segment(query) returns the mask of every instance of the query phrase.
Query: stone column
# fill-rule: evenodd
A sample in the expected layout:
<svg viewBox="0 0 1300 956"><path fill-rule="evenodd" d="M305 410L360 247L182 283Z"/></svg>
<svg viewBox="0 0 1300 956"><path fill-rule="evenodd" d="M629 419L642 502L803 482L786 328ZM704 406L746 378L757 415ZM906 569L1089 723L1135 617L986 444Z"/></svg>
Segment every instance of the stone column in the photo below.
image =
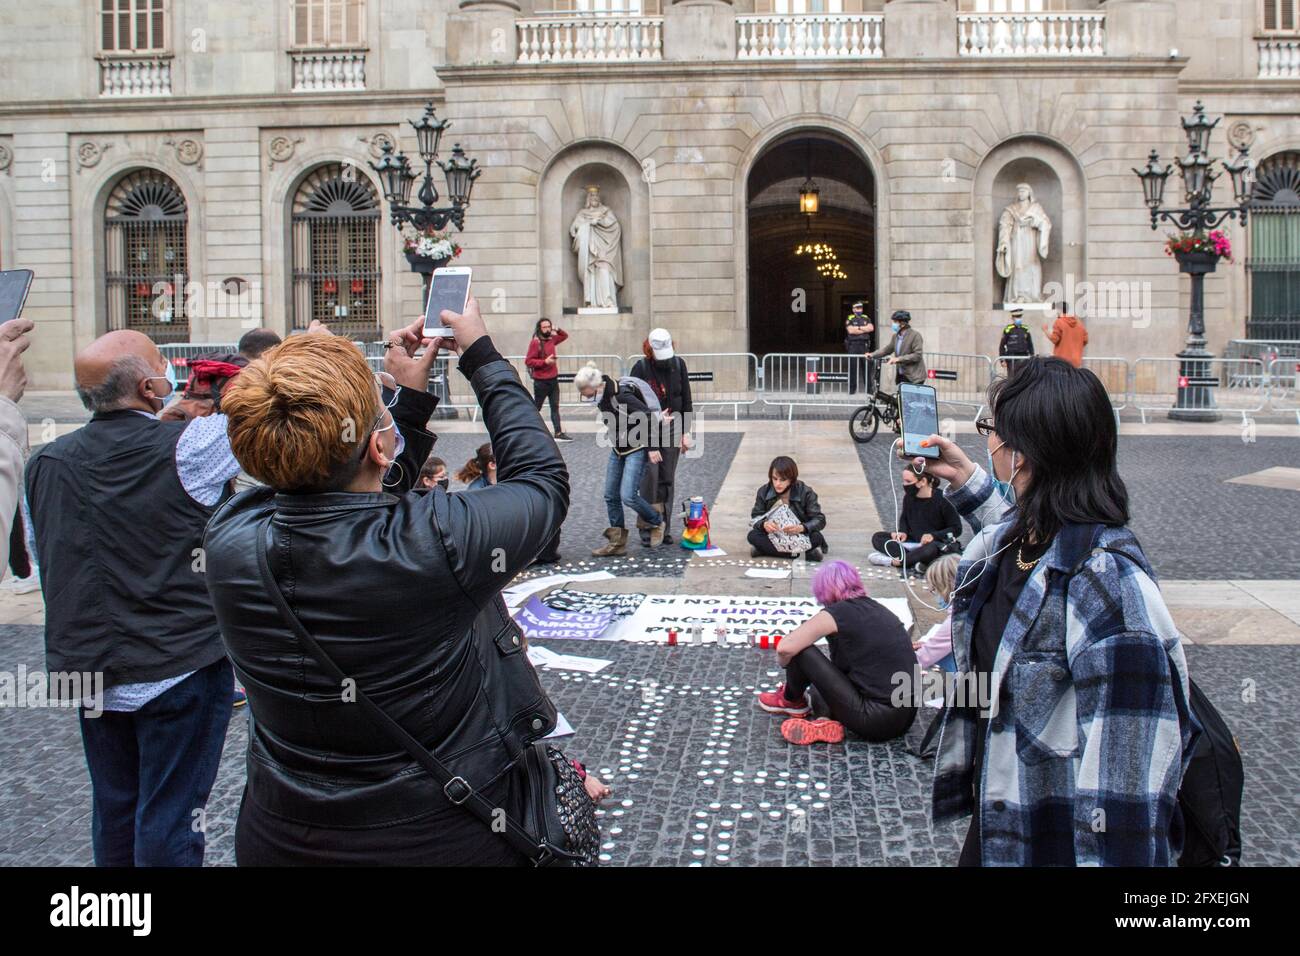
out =
<svg viewBox="0 0 1300 956"><path fill-rule="evenodd" d="M518 38L515 21L520 11L520 5L512 0L459 0L459 11L449 15L446 27L447 64L455 66L514 63L517 59Z"/></svg>
<svg viewBox="0 0 1300 956"><path fill-rule="evenodd" d="M731 0L675 0L664 10L663 59L675 61L730 61L736 59L736 14Z"/></svg>
<svg viewBox="0 0 1300 956"><path fill-rule="evenodd" d="M1105 27L1107 44L1106 53L1110 56L1142 56L1167 58L1176 43L1176 20L1174 0L1106 0L1100 8L1106 15Z"/></svg>
<svg viewBox="0 0 1300 956"><path fill-rule="evenodd" d="M955 4L950 0L888 0L884 9L884 34L885 56L892 59L953 58L957 56L957 27Z"/></svg>

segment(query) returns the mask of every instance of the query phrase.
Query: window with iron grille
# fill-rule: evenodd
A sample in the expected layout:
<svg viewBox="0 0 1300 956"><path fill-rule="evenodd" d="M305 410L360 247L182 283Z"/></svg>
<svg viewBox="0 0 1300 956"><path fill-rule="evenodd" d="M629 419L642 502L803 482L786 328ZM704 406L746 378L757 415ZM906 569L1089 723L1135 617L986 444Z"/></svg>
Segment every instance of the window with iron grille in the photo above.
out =
<svg viewBox="0 0 1300 956"><path fill-rule="evenodd" d="M100 0L101 51L105 53L158 53L167 51L167 40L168 0Z"/></svg>
<svg viewBox="0 0 1300 956"><path fill-rule="evenodd" d="M305 49L352 48L363 46L365 39L365 0L291 0L291 31L293 47Z"/></svg>
<svg viewBox="0 0 1300 956"><path fill-rule="evenodd" d="M1300 340L1300 153L1288 152L1269 157L1257 168L1250 215L1250 253L1247 265L1250 276L1251 306L1247 324L1247 338Z"/></svg>
<svg viewBox="0 0 1300 956"><path fill-rule="evenodd" d="M310 172L294 196L292 219L292 316L294 328L307 328L314 319L328 323L333 332L369 341L378 338L382 329L378 309L381 274L378 258L378 233L381 217L378 195L369 180L350 166L329 163Z"/></svg>
<svg viewBox="0 0 1300 956"><path fill-rule="evenodd" d="M157 170L141 169L126 174L111 191L105 208L105 283L108 330L133 329L148 335L156 343L189 341L189 320L185 310L187 269L187 206L183 195L173 180Z"/></svg>
<svg viewBox="0 0 1300 956"><path fill-rule="evenodd" d="M1300 29L1300 0L1260 0L1260 11L1259 26L1262 33L1271 34L1296 34Z"/></svg>

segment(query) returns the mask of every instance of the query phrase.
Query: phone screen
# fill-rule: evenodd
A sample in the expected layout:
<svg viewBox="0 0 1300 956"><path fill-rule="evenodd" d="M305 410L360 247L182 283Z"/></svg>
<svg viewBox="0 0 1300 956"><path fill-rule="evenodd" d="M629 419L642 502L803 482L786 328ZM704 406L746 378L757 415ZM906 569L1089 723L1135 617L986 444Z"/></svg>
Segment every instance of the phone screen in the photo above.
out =
<svg viewBox="0 0 1300 956"><path fill-rule="evenodd" d="M447 272L440 270L435 270L431 284L426 311L424 335L429 336L436 334L434 330L447 328L440 317L441 310L449 310L458 314L463 313L469 297L470 275L469 271L459 272Z"/></svg>
<svg viewBox="0 0 1300 956"><path fill-rule="evenodd" d="M938 432L937 400L934 387L902 384L900 388L900 399L902 407L902 425L905 456L913 457L917 456L934 459L939 458L939 449L934 446L923 448L921 442Z"/></svg>
<svg viewBox="0 0 1300 956"><path fill-rule="evenodd" d="M22 310L33 275L32 271L24 269L0 272L0 323L6 322L18 317Z"/></svg>

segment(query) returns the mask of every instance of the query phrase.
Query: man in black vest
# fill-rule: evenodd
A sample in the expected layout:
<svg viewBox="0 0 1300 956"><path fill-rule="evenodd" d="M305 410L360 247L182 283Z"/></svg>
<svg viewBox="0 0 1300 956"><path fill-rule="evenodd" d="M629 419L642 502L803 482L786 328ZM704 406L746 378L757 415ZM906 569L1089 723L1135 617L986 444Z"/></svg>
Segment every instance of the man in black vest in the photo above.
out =
<svg viewBox="0 0 1300 956"><path fill-rule="evenodd" d="M102 711L81 707L82 738L93 789L92 839L95 861L100 866L201 865L204 847L203 814L216 774L231 710L233 679L205 582L201 539L206 522L239 467L230 450L223 414L182 422L160 421L157 416L175 387L169 364L149 338L136 331L118 330L98 338L75 357L77 393L93 415L87 425L41 448L27 468L27 487L46 602L46 670L103 673Z"/></svg>

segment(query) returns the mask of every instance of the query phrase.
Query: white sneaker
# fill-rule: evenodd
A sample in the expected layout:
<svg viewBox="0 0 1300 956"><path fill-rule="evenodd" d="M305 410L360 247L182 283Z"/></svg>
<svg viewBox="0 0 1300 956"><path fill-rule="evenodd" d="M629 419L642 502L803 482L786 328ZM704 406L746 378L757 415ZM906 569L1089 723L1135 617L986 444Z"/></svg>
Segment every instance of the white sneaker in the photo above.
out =
<svg viewBox="0 0 1300 956"><path fill-rule="evenodd" d="M878 566L887 567L892 566L892 559L888 556L878 551L875 551L868 555L868 560L870 564Z"/></svg>
<svg viewBox="0 0 1300 956"><path fill-rule="evenodd" d="M40 590L41 587L38 575L34 574L24 578L11 575L3 582L3 587L7 590L20 594L29 593Z"/></svg>

